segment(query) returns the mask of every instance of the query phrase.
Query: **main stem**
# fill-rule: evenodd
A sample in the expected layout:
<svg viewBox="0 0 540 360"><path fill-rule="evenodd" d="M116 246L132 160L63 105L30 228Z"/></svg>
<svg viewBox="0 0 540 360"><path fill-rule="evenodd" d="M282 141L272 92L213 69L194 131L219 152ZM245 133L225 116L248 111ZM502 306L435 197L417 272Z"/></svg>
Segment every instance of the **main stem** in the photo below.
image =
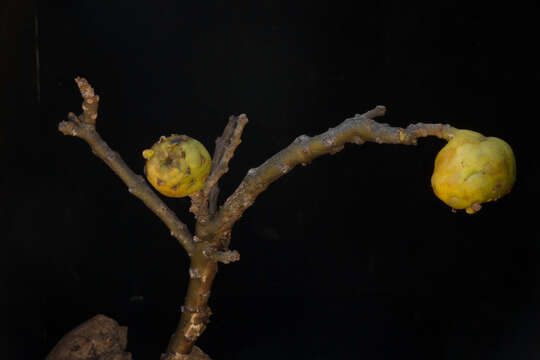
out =
<svg viewBox="0 0 540 360"><path fill-rule="evenodd" d="M168 354L189 354L198 338L204 331L211 315L211 310L208 305L212 284L217 272L217 263L213 258L206 255L212 246L210 241L200 240L195 244L195 248L190 258L191 259L189 271L190 278L180 321L178 326L171 338L167 348Z"/></svg>

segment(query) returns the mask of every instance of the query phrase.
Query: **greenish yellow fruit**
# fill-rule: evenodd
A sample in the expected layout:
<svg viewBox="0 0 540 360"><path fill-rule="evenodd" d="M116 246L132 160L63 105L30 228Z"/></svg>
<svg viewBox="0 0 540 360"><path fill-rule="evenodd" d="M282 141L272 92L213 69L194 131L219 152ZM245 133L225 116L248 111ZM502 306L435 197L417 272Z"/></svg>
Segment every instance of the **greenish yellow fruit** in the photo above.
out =
<svg viewBox="0 0 540 360"><path fill-rule="evenodd" d="M163 195L176 198L183 197L200 190L204 185L211 169L211 157L205 147L198 141L185 135L178 135L174 134L168 137L163 136L149 149L143 151L143 157L147 160L144 169L145 174L149 182Z"/></svg>
<svg viewBox="0 0 540 360"><path fill-rule="evenodd" d="M441 149L435 160L435 166L431 181L435 195L448 205L454 209L464 209L470 214L480 210L482 203L496 200L511 191L516 178L516 166L514 154L510 146L504 141L495 137L486 137L477 132L466 130L457 130L451 140Z"/></svg>

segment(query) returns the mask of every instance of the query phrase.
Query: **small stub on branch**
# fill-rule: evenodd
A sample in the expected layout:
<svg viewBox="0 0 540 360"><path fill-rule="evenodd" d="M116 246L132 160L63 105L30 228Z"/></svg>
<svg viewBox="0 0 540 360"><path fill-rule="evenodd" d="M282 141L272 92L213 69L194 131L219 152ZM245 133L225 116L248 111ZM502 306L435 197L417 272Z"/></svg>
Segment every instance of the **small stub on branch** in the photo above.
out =
<svg viewBox="0 0 540 360"><path fill-rule="evenodd" d="M218 262L220 262L226 264L233 262L239 261L240 259L240 255L238 251L234 250L221 251L211 250L203 250L203 254L209 258L211 258Z"/></svg>

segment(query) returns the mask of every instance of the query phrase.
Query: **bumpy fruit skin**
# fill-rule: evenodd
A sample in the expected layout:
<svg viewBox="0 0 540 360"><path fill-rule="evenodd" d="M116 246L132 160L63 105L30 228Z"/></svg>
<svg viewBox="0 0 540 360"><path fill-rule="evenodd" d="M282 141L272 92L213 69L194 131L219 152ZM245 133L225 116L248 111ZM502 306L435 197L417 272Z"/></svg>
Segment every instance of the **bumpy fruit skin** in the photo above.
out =
<svg viewBox="0 0 540 360"><path fill-rule="evenodd" d="M147 160L144 168L145 174L148 180L154 187L158 191L165 196L178 198L183 197L200 190L204 185L211 169L211 157L205 147L198 141L185 135L178 135L174 134L168 137L163 137L149 149L143 151L143 157Z"/></svg>
<svg viewBox="0 0 540 360"><path fill-rule="evenodd" d="M466 130L457 130L454 136L438 154L435 160L435 166L431 181L434 192L438 198L454 209L465 209L468 214L476 212L481 208L480 204L491 201L496 200L511 191L516 178L516 166L514 154L510 146L504 141L495 137L486 137L477 132Z"/></svg>

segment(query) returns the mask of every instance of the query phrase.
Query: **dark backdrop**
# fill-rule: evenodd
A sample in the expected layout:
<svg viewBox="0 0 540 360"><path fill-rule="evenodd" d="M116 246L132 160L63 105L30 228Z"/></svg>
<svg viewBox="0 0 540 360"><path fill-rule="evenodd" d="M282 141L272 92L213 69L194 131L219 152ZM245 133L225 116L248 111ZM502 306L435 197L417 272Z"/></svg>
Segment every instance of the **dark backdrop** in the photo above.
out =
<svg viewBox="0 0 540 360"><path fill-rule="evenodd" d="M383 121L399 127L418 122L446 123L503 138L512 145L517 158L518 180L512 193L473 216L453 212L433 195L430 185L434 157L445 141L425 138L415 147L370 144L346 146L344 152L319 158L307 167L299 167L269 187L233 228L232 248L240 252L242 261L220 267L210 304L215 314L198 344L215 359L291 358L322 359L535 359L540 346L539 231L534 219L540 169L535 160L535 101L539 74L534 56L536 10L533 5L507 4L501 8L448 1L419 6L399 1L373 1L350 7L339 2L285 1L62 1L7 1L2 2L2 93L0 146L2 150L1 231L3 346L9 359L42 359L63 334L94 315L102 312L129 327L129 349L137 359L158 359L175 327L187 284L187 256L160 222L79 139L61 135L56 127L69 111L80 112L81 99L72 78L86 76L101 97L98 131L137 173L143 173L142 151L163 135L183 132L203 142L211 151L230 114L248 113L250 121L228 172L221 182L222 200L234 190L249 168L257 166L302 134L315 135L381 103L389 108ZM164 199L188 225L193 223L187 199ZM39 47L39 72L35 66Z"/></svg>

